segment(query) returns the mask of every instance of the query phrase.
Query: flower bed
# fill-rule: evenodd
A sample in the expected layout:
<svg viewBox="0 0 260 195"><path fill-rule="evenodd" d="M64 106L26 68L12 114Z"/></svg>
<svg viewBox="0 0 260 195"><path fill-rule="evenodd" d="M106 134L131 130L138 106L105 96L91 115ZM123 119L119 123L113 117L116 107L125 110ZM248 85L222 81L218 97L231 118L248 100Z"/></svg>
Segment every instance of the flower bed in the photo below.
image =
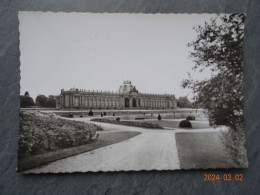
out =
<svg viewBox="0 0 260 195"><path fill-rule="evenodd" d="M162 127L157 124L153 123L149 123L144 121L123 121L119 120L119 121L114 119L102 118L94 118L90 120L92 121L108 123L124 125L131 126L141 127L146 128L150 128L163 129Z"/></svg>
<svg viewBox="0 0 260 195"><path fill-rule="evenodd" d="M55 114L51 113L42 113L38 111L21 111L20 114L19 141L19 148L18 150L19 158L21 158L44 153L56 150L61 149L78 146L96 141L96 131L101 129L101 127L94 124L67 120L59 118Z"/></svg>

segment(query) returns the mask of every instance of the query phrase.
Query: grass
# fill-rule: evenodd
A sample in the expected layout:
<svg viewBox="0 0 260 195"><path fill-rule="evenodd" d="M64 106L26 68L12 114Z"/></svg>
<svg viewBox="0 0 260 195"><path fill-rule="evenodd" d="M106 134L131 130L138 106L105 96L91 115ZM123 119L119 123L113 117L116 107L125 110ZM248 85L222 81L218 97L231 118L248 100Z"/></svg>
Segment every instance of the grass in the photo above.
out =
<svg viewBox="0 0 260 195"><path fill-rule="evenodd" d="M165 120L150 120L146 121L147 123L156 124L162 127L168 128L166 127L175 128L179 128L179 125L180 121L176 121L164 119ZM186 128L189 129L199 129L208 128L210 127L208 123L200 122L198 122L190 121L192 125L192 128Z"/></svg>
<svg viewBox="0 0 260 195"><path fill-rule="evenodd" d="M190 132L185 133L175 133L177 147L180 164L180 169L196 169L219 168L230 168L235 167L235 163L231 157L231 156L222 143L221 138L221 132L194 133Z"/></svg>
<svg viewBox="0 0 260 195"><path fill-rule="evenodd" d="M246 150L245 143L245 134L243 128L239 128L235 130L229 129L228 131L210 132L199 133L189 132L176 133L175 135L178 152L180 163L181 169L202 168L248 168L248 163Z"/></svg>
<svg viewBox="0 0 260 195"><path fill-rule="evenodd" d="M95 142L89 144L63 149L58 150L46 153L33 156L26 158L21 159L18 161L17 172L21 172L30 169L41 166L45 164L65 158L76 155L82 153L94 150L98 148L103 147L129 139L136 136L140 134L139 132L112 132L110 133L100 133L99 139Z"/></svg>

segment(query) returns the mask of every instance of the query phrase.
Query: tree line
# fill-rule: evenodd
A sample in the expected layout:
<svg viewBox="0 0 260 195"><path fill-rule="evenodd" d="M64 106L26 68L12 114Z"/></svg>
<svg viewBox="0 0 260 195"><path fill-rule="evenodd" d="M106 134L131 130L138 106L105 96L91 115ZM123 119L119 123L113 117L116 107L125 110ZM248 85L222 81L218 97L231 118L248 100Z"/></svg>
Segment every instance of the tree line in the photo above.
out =
<svg viewBox="0 0 260 195"><path fill-rule="evenodd" d="M182 108L193 108L193 106L192 102L190 102L188 98L185 96L181 97L180 96L177 100L177 107Z"/></svg>
<svg viewBox="0 0 260 195"><path fill-rule="evenodd" d="M48 97L44 95L38 95L35 99L35 101L29 94L27 90L24 95L20 95L20 107L23 108L37 107L54 108L56 107L56 101L54 96L53 95L49 95Z"/></svg>

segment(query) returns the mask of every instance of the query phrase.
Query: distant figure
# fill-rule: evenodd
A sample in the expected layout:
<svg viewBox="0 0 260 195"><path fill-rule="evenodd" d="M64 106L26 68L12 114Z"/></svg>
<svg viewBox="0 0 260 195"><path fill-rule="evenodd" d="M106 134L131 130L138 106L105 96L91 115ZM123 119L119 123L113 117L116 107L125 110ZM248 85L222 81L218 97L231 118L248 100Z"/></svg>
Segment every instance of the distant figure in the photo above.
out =
<svg viewBox="0 0 260 195"><path fill-rule="evenodd" d="M104 116L106 116L106 112L104 112Z"/></svg>
<svg viewBox="0 0 260 195"><path fill-rule="evenodd" d="M158 120L161 120L161 117L159 113L158 118Z"/></svg>
<svg viewBox="0 0 260 195"><path fill-rule="evenodd" d="M114 112L113 115L114 116L115 116Z"/></svg>
<svg viewBox="0 0 260 195"><path fill-rule="evenodd" d="M103 113L101 111L101 117L103 117Z"/></svg>

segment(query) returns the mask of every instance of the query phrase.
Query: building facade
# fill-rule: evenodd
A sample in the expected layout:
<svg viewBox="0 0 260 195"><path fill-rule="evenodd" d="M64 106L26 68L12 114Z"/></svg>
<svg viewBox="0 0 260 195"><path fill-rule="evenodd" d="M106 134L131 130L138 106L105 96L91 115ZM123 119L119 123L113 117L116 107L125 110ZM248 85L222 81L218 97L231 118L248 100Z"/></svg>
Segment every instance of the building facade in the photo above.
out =
<svg viewBox="0 0 260 195"><path fill-rule="evenodd" d="M174 95L164 94L153 94L139 93L137 89L131 83L131 81L124 81L123 86L122 84L117 92L95 91L76 89L72 89L65 91L63 88L60 95L56 97L56 108L64 110L89 109L174 109L177 105L176 100Z"/></svg>

